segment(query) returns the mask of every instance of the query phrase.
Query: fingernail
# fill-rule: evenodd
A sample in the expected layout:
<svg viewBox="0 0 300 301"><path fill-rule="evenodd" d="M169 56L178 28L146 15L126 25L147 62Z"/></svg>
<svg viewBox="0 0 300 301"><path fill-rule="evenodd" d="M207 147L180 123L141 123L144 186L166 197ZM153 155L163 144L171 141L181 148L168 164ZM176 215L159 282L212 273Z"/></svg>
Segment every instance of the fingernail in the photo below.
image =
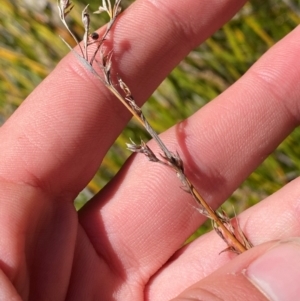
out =
<svg viewBox="0 0 300 301"><path fill-rule="evenodd" d="M300 300L300 240L298 239L291 240L279 243L249 265L245 274L249 279L269 300L276 301L283 301Z"/></svg>

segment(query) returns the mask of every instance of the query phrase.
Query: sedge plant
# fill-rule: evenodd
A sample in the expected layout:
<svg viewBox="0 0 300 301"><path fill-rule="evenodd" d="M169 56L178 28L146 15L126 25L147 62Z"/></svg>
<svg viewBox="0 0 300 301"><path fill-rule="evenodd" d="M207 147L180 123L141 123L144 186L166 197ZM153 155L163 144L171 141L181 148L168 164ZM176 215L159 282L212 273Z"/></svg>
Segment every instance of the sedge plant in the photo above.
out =
<svg viewBox="0 0 300 301"><path fill-rule="evenodd" d="M59 17L78 46L79 51L74 50L63 38L63 40L81 64L104 84L137 120L156 142L163 154L156 155L145 142L141 140L139 145L132 141L127 143L127 147L130 151L143 154L147 157L149 161L160 164L174 171L178 178L183 189L192 196L196 203L196 209L203 215L211 220L214 229L217 233L226 243L228 247L227 249L239 254L249 249L253 246L246 237L240 227L236 218L232 220L228 217L224 211L216 211L210 206L196 189L185 173L184 167L184 163L177 152L171 151L168 148L151 126L140 108L137 104L127 84L118 75L115 83L112 76L114 67L112 61L113 51L104 46L106 42L109 38L109 34L121 11L121 0L117 0L113 3L109 0L103 0L101 6L93 13L97 14L106 13L109 19L102 37L96 32L90 32L90 16L87 5L82 12L82 21L84 32L81 44L67 25L66 18L73 8L73 3L69 0L58 0ZM91 56L88 48L93 46L93 50Z"/></svg>

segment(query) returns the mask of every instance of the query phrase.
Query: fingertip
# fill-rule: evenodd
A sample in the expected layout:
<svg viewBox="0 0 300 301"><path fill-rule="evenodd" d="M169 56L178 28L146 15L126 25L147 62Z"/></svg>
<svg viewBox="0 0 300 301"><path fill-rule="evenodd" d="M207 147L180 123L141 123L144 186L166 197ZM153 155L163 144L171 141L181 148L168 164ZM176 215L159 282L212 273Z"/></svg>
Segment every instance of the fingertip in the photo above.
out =
<svg viewBox="0 0 300 301"><path fill-rule="evenodd" d="M281 241L270 249L265 253L250 264L246 271L245 275L254 285L254 286L271 300L289 301L298 299L300 294L299 280L300 278L300 261L298 260L300 252L300 239L297 238Z"/></svg>

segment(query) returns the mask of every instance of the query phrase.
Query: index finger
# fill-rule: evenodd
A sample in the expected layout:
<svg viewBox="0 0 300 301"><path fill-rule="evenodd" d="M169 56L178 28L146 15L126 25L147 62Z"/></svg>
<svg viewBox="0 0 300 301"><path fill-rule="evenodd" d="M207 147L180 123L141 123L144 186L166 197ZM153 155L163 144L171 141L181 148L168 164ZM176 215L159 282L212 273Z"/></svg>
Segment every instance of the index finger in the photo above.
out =
<svg viewBox="0 0 300 301"><path fill-rule="evenodd" d="M96 171L103 157L130 117L123 107L106 90L103 85L70 54L63 60L46 80L34 91L0 131L1 144L0 149L1 157L0 176L10 181L26 183L56 194L64 193L74 196L84 187ZM235 13L246 1L204 1L182 0L174 2L169 1L139 0L120 16L110 38L116 64L115 69L129 86L139 103L143 103L168 73L188 52L211 34Z"/></svg>

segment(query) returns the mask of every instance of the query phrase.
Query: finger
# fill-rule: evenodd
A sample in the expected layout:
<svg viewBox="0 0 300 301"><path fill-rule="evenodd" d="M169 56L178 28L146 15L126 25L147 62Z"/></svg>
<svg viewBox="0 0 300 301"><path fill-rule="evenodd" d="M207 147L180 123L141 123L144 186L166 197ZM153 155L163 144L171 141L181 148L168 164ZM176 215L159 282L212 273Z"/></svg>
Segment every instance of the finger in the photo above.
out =
<svg viewBox="0 0 300 301"><path fill-rule="evenodd" d="M216 207L230 195L237 187L285 137L297 125L298 105L300 90L298 83L300 70L297 64L300 47L300 28L297 29L280 42L272 49L239 81L219 97L186 121L166 132L162 137L171 150L178 151L185 163L186 170L192 181L212 206ZM180 183L170 170L147 161L139 154L122 171L118 176L82 213L81 220L95 245L101 254L109 247L113 250L117 250L127 245L127 251L122 254L126 269L128 256L135 259L137 270L145 275L151 275L166 262L203 220L196 209L193 200L179 187ZM154 144L150 142L149 146L156 151ZM102 237L97 236L100 226ZM105 237L106 242L101 241Z"/></svg>
<svg viewBox="0 0 300 301"><path fill-rule="evenodd" d="M15 288L22 300L41 300L41 296L47 296L48 300L61 300L61 296L65 296L69 283L73 262L74 246L77 238L78 224L77 214L72 203L64 202L54 203L52 197L35 187L1 181L0 189L1 197L0 203L1 207L0 214L0 221L1 225L0 230L0 268ZM7 280L0 279L0 283L7 287ZM12 299L14 291L9 291ZM13 300L8 297L0 300Z"/></svg>
<svg viewBox="0 0 300 301"><path fill-rule="evenodd" d="M300 240L295 238L290 240L266 244L253 249L237 257L231 262L186 290L173 300L224 300L252 300L262 301L269 300L297 300L300 292L298 281L300 274L300 264L298 259L300 254Z"/></svg>
<svg viewBox="0 0 300 301"><path fill-rule="evenodd" d="M104 155L129 119L129 113L106 91L101 82L79 63L74 54L69 54L54 71L29 97L0 131L1 144L0 149L1 157L0 176L10 181L23 182L57 193L74 196L84 187L96 171ZM144 102L162 80L170 71L189 51L217 29L237 11L245 1L199 1L195 4L193 0L169 1L155 1L139 0L120 17L111 36L110 46L113 50L116 64L113 68L115 73L119 73L130 87L140 103Z"/></svg>
<svg viewBox="0 0 300 301"><path fill-rule="evenodd" d="M21 297L19 295L14 287L10 281L2 270L0 270L0 300L11 300L22 301Z"/></svg>
<svg viewBox="0 0 300 301"><path fill-rule="evenodd" d="M212 232L199 238L192 243L180 249L168 263L152 279L146 290L150 300L159 300L163 296L168 296L167 299L171 299L197 281L205 277L221 267L236 256L232 252L227 252L219 253L227 247L216 233ZM300 234L299 211L300 177L290 183L280 190L238 216L239 224L246 235L254 245L258 245L268 241L283 239L287 239L291 237L298 237Z"/></svg>

